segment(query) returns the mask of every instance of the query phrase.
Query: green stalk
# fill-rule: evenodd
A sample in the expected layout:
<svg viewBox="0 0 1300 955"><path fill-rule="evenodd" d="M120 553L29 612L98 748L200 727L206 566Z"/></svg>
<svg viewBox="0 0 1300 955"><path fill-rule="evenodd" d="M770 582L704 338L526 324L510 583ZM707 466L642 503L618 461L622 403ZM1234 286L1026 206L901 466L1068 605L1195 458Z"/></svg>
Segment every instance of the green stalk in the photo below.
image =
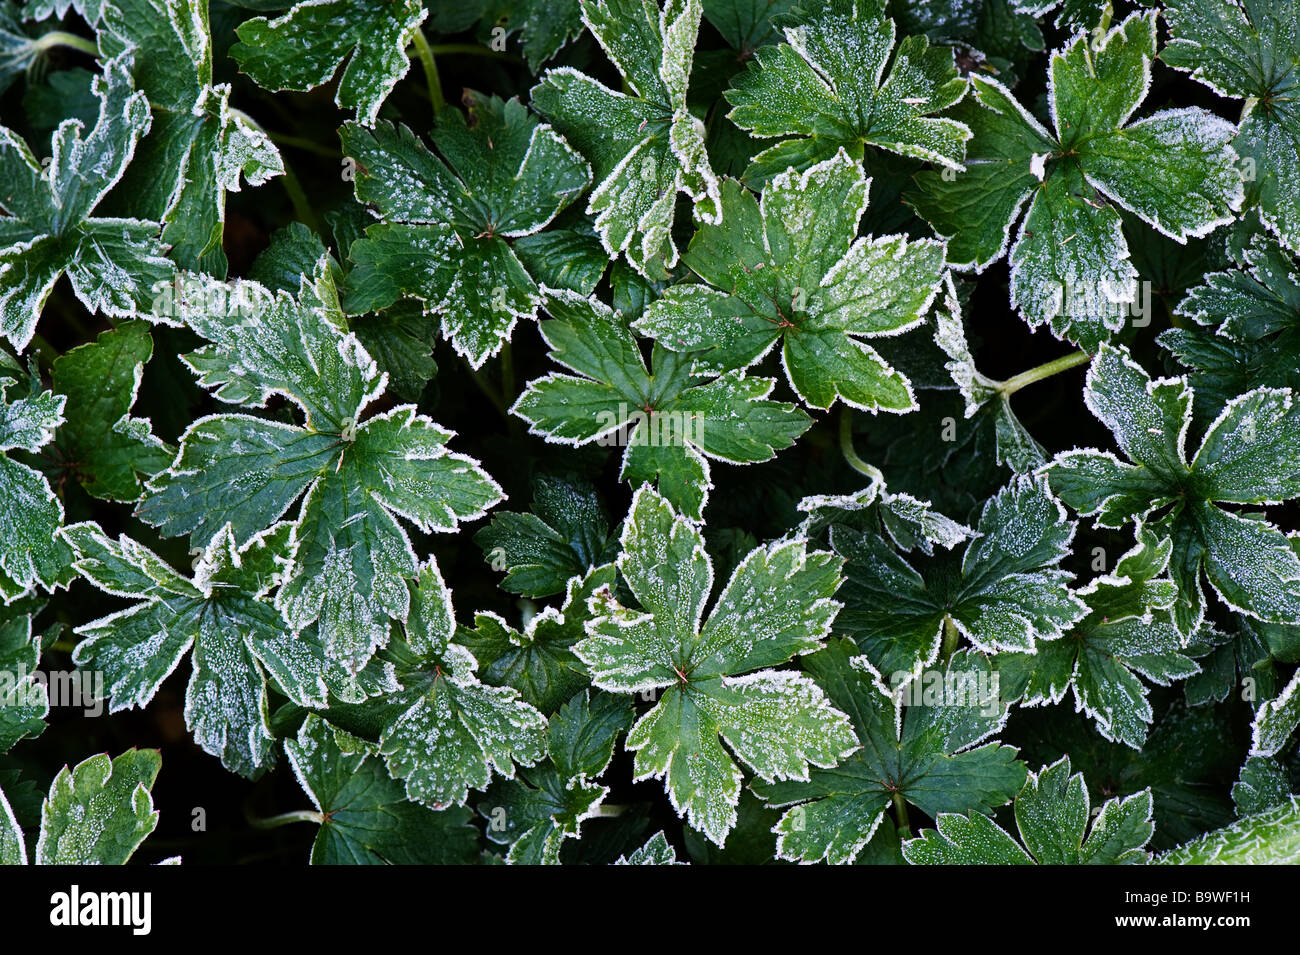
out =
<svg viewBox="0 0 1300 955"><path fill-rule="evenodd" d="M428 95L432 105L435 120L446 104L437 70L433 49L429 44L421 28L417 27L413 35L413 40L417 55L422 64L426 80Z"/></svg>
<svg viewBox="0 0 1300 955"><path fill-rule="evenodd" d="M92 56L98 55L98 48L94 41L74 34L62 31L51 31L31 41L38 54L56 47L64 47L82 52Z"/></svg>
<svg viewBox="0 0 1300 955"><path fill-rule="evenodd" d="M493 50L489 48L478 44L460 43L432 45L428 47L433 56L446 55L461 55L476 56L507 61L515 63L522 63L519 57L502 51Z"/></svg>
<svg viewBox="0 0 1300 955"><path fill-rule="evenodd" d="M267 818L247 817L247 821L253 828L267 830L302 822L309 822L320 826L324 821L324 816L320 811L306 810L289 812Z"/></svg>
<svg viewBox="0 0 1300 955"><path fill-rule="evenodd" d="M846 405L841 408L839 437L842 455L848 464L857 472L882 485L884 481L883 473L877 468L863 460L857 453L853 446L852 429L852 410Z"/></svg>
<svg viewBox="0 0 1300 955"><path fill-rule="evenodd" d="M900 839L906 839L911 837L910 823L906 803L900 791L895 791L892 797L898 831Z"/></svg>
<svg viewBox="0 0 1300 955"><path fill-rule="evenodd" d="M997 384L997 389L1004 398L1009 398L1014 393L1028 385L1066 370L1085 364L1092 358L1086 351L1079 350L1021 373L1003 382Z"/></svg>
<svg viewBox="0 0 1300 955"><path fill-rule="evenodd" d="M960 638L960 634L950 617L945 616L943 622L943 635L940 660L945 663L949 660L957 648Z"/></svg>

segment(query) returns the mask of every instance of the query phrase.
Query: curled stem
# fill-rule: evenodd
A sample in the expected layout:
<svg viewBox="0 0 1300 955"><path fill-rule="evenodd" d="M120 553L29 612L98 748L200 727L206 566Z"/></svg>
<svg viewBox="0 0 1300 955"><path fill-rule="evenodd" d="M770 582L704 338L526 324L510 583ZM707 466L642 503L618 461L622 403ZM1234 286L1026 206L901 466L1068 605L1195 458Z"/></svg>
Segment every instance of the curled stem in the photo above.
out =
<svg viewBox="0 0 1300 955"><path fill-rule="evenodd" d="M250 816L246 817L249 824L253 828L266 830L301 822L310 822L318 825L324 822L324 816L321 812L312 810L302 810L289 812L266 818L262 818Z"/></svg>
<svg viewBox="0 0 1300 955"><path fill-rule="evenodd" d="M884 484L884 475L879 469L863 460L857 453L853 446L852 427L852 410L846 405L841 408L840 421L840 448L845 461L857 472L880 484Z"/></svg>
<svg viewBox="0 0 1300 955"><path fill-rule="evenodd" d="M436 65L434 51L428 42L421 28L417 27L413 34L413 40L417 55L421 62L426 80L428 95L432 105L435 120L446 104Z"/></svg>

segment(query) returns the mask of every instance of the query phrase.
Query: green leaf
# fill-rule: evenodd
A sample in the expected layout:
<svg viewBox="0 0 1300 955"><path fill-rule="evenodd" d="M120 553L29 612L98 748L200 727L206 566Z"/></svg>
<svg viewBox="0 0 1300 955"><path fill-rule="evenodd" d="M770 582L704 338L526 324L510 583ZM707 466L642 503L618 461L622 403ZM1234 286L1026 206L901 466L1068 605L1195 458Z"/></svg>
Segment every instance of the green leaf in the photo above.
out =
<svg viewBox="0 0 1300 955"><path fill-rule="evenodd" d="M1246 99L1233 148L1241 155L1252 201L1259 201L1261 220L1290 248L1300 251L1300 106L1296 93L1296 72L1300 46L1297 36L1300 12L1289 0L1223 0L1180 0L1163 11L1172 36L1160 58L1170 66L1186 72L1221 96Z"/></svg>
<svg viewBox="0 0 1300 955"><path fill-rule="evenodd" d="M661 493L690 518L700 521L711 484L709 458L740 464L770 460L778 450L791 446L810 424L808 416L794 405L766 399L776 383L768 378L749 378L740 370L715 377L691 373L689 357L656 347L648 368L634 336L607 305L563 290L547 290L550 319L540 327L555 360L578 374L554 373L532 381L510 411L529 422L531 431L553 442L580 446L592 443L624 446L621 476L634 484L657 481Z"/></svg>
<svg viewBox="0 0 1300 955"><path fill-rule="evenodd" d="M772 806L790 806L777 825L779 857L796 861L840 864L851 863L871 840L896 794L932 816L942 812L989 811L1008 802L1025 781L1026 771L1014 748L994 742L976 746L1003 727L1008 708L998 701L989 663L981 655L958 651L943 669L919 677L909 707L884 687L865 657L854 656L852 642L840 639L804 661L807 670L826 691L832 703L850 715L861 748L835 769L813 771L806 782L755 783L754 790Z"/></svg>
<svg viewBox="0 0 1300 955"><path fill-rule="evenodd" d="M311 851L312 865L394 864L399 865L439 865L471 863L477 855L477 836L465 809L452 809L436 812L406 800L401 783L390 778L374 747L310 715L300 728L297 738L285 741L285 751L293 770L320 815L320 827Z"/></svg>
<svg viewBox="0 0 1300 955"><path fill-rule="evenodd" d="M1096 416L1111 429L1132 464L1095 449L1060 453L1046 471L1054 491L1079 513L1094 515L1098 526L1119 527L1169 508L1151 527L1174 541L1172 575L1180 591L1174 619L1182 635L1189 636L1200 626L1205 610L1200 580L1203 574L1228 607L1266 622L1293 623L1300 620L1300 559L1290 548L1283 533L1268 521L1221 508L1218 504L1268 504L1300 497L1300 409L1287 389L1260 388L1234 398L1210 426L1190 464L1184 447L1192 419L1193 393L1185 378L1152 380L1125 349L1102 346L1088 372L1085 401Z"/></svg>
<svg viewBox="0 0 1300 955"><path fill-rule="evenodd" d="M859 160L865 144L960 170L970 129L957 120L937 115L961 100L967 87L955 68L951 48L930 46L924 36L909 36L895 44L896 28L876 0L837 0L826 4L815 19L784 28L785 43L758 48L746 70L736 75L725 95L733 107L728 118L755 138L789 137L757 154L744 175L748 182L761 182L792 167L800 171L833 156L842 148Z"/></svg>
<svg viewBox="0 0 1300 955"><path fill-rule="evenodd" d="M535 235L591 183L587 163L553 130L530 115L522 103L470 94L469 121L458 111L444 111L432 138L442 158L428 151L409 129L381 122L372 131L347 123L341 131L343 149L357 164L356 189L358 199L374 206L385 220L352 245L349 254L355 264L344 305L350 313L385 308L403 294L420 300L428 313L440 315L443 335L476 369L508 340L518 318L534 319L540 302L536 285L512 248L511 240Z"/></svg>
<svg viewBox="0 0 1300 955"><path fill-rule="evenodd" d="M103 75L95 78L92 89L99 100L99 118L88 135L79 121L63 122L52 138L53 159L47 169L38 161L26 143L7 127L0 127L0 165L6 185L0 197L0 208L8 214L0 233L0 334L21 352L31 341L43 306L58 280L66 274L76 296L89 310L120 318L149 312L156 284L170 281L175 267L164 257L157 222L92 216L103 197L121 178L139 140L151 127L149 105L144 93L132 90L129 54L105 63Z"/></svg>
<svg viewBox="0 0 1300 955"><path fill-rule="evenodd" d="M28 601L24 601L0 609L0 753L6 752L22 739L39 736L43 732L50 707L47 685L36 677L42 650L42 636L32 631L32 617L41 605ZM0 865L4 856L4 837L0 834Z"/></svg>
<svg viewBox="0 0 1300 955"><path fill-rule="evenodd" d="M675 351L708 350L695 360L699 368L734 369L753 365L780 341L783 364L792 387L810 407L827 408L838 398L855 409L905 412L916 407L911 384L861 338L897 335L921 323L939 287L944 265L944 245L928 238L910 241L905 237L857 238L858 224L867 204L868 183L860 165L841 150L801 174L790 170L772 179L758 202L738 184L728 180L723 191L723 224L704 226L697 232L684 261L705 283L673 285L633 324L637 331L654 337L659 345Z"/></svg>
<svg viewBox="0 0 1300 955"><path fill-rule="evenodd" d="M579 0L515 0L508 4L504 27L510 34L517 30L522 33L521 47L530 70L536 74L543 63L555 57L561 49L582 33L585 27Z"/></svg>
<svg viewBox="0 0 1300 955"><path fill-rule="evenodd" d="M903 854L911 864L1087 865L1142 864L1149 858L1145 848L1153 833L1151 790L1106 801L1089 827L1089 796L1081 774L1072 774L1068 756L1030 776L1015 802L1015 820L1024 847L984 815L941 814L937 818L938 830L926 830L919 838L903 842Z"/></svg>
<svg viewBox="0 0 1300 955"><path fill-rule="evenodd" d="M393 642L384 654L393 662L402 689L392 697L393 715L386 719L380 737L380 750L393 777L404 781L408 798L437 810L451 804L464 805L470 789L485 789L494 773L509 779L516 763L529 767L544 758L547 720L512 688L486 686L476 674L478 663L470 651L454 640L456 629L450 595L434 563L420 567L402 640Z"/></svg>
<svg viewBox="0 0 1300 955"><path fill-rule="evenodd" d="M608 256L624 255L628 263L648 278L661 278L679 258L672 237L678 193L688 196L698 222L717 224L721 215L719 185L704 147L704 125L687 110L686 97L695 41L702 12L701 0L666 0L662 10L654 0L582 0L582 20L623 76L627 92L615 91L589 76L566 66L550 70L531 94L533 104L591 163L596 183L587 207Z"/></svg>
<svg viewBox="0 0 1300 955"><path fill-rule="evenodd" d="M6 452L19 451L37 453L51 441L57 427L62 424L66 397L45 391L12 400L8 394L15 386L0 376L0 595L7 601L39 583L47 588L67 583L66 576L71 554L56 535L63 520L63 507L43 475L8 456Z"/></svg>
<svg viewBox="0 0 1300 955"><path fill-rule="evenodd" d="M985 504L974 539L958 560L956 553L942 553L923 559L903 560L877 533L860 533L842 525L831 527L831 545L847 561L843 611L837 621L879 672L890 677L916 672L938 659L941 636L948 627L985 652L1012 651L1035 653L1041 642L1059 637L1086 615L1087 607L1069 587L1073 575L1058 566L1069 550L1075 527L1040 477L1015 479Z"/></svg>
<svg viewBox="0 0 1300 955"><path fill-rule="evenodd" d="M78 644L72 658L79 665L102 674L111 712L148 705L161 685L190 650L192 671L185 695L185 720L198 745L233 771L254 778L273 761L274 736L269 723L266 678L258 661L260 644L277 639L285 625L266 593L277 581L279 561L283 561L290 528L285 524L239 548L228 524L214 536L197 561L192 580L182 576L149 549L125 536L113 542L92 522L65 527L63 535L75 550L77 571L102 590L120 597L146 599L128 608L78 627L77 632L87 638Z"/></svg>
<svg viewBox="0 0 1300 955"><path fill-rule="evenodd" d="M1200 667L1182 652L1184 641L1173 621L1171 611L1177 596L1177 586L1165 576L1172 553L1172 542L1146 536L1117 561L1113 573L1098 577L1076 592L1088 606L1089 614L1060 638L1039 645L1037 654L1003 653L995 658L1004 699L1017 699L1026 707L1058 702L1072 689L1077 710L1091 717L1104 738L1141 750L1154 717L1147 690L1138 675L1162 687L1200 672Z"/></svg>
<svg viewBox="0 0 1300 955"><path fill-rule="evenodd" d="M272 395L284 396L304 412L301 426L240 414L217 414L198 420L184 433L173 467L154 478L136 514L169 536L189 533L196 544L206 544L228 520L235 540L242 543L280 519L302 497L289 545L290 563L275 601L289 626L297 632L316 622L328 654L357 672L388 637L388 619L404 619L409 605L405 581L416 574L417 559L399 515L424 532L455 530L459 522L476 518L504 495L472 459L446 451L451 434L406 404L366 418L363 412L384 394L386 379L353 333L346 333L329 269L323 258L311 280L304 276L298 298L248 282L202 284L180 311L187 325L213 343L185 357L201 382L223 401L263 408ZM213 295L228 305L226 315L202 307Z"/></svg>
<svg viewBox="0 0 1300 955"><path fill-rule="evenodd" d="M506 576L499 586L510 592L536 598L563 592L572 577L585 575L590 568L614 559L618 546L611 536L607 514L593 486L582 479L570 480L542 475L535 478L532 513L496 512L489 525L475 534L475 541L494 570L506 569Z"/></svg>
<svg viewBox="0 0 1300 955"><path fill-rule="evenodd" d="M381 104L410 67L406 48L428 13L418 0L303 0L275 20L260 17L246 21L235 30L240 40L229 49L238 66L264 89L306 91L328 83L347 61L338 81L335 102L342 108L355 110L357 122L373 126Z"/></svg>
<svg viewBox="0 0 1300 955"><path fill-rule="evenodd" d="M613 564L604 564L568 581L565 601L559 609L547 608L531 617L520 632L495 613L481 612L475 616L475 630L462 630L458 638L474 655L479 662L483 681L489 685L515 687L524 700L546 713L552 712L590 682L585 669L572 651L572 646L585 635L585 624L590 618L587 601L600 589L614 586L617 577Z"/></svg>
<svg viewBox="0 0 1300 955"><path fill-rule="evenodd" d="M731 754L765 781L806 779L810 765L830 768L858 746L844 714L835 709L811 680L794 672L770 669L820 647L840 606L832 597L839 584L840 560L825 552L808 552L804 541L795 540L755 549L739 564L704 622L703 613L714 577L701 532L656 493L644 487L636 492L623 532L618 567L642 609L627 608L607 589L591 599L599 615L587 625L588 635L574 650L590 670L594 685L620 694L662 689L659 700L631 729L625 746L635 752L636 778L663 778L673 806L695 828L721 847L734 825L742 775Z"/></svg>
<svg viewBox="0 0 1300 955"><path fill-rule="evenodd" d="M1054 132L1043 127L998 81L972 75L975 96L951 113L974 131L964 173L921 172L909 201L948 243L949 262L980 271L1001 257L1011 242L1010 233L1026 200L1032 200L1010 252L1012 302L1032 328L1047 323L1055 335L1091 351L1122 327L1137 295L1137 279L1116 205L1179 243L1231 221L1245 196L1231 141L1235 130L1229 123L1199 108L1168 109L1129 123L1147 91L1156 40L1155 12L1136 12L1095 41L1083 33L1050 58L1049 85Z"/></svg>
<svg viewBox="0 0 1300 955"><path fill-rule="evenodd" d="M1300 799L1292 795L1288 800L1266 811L1245 817L1232 825L1206 834L1176 849L1159 856L1153 861L1158 864L1182 865L1241 864L1259 865L1276 864L1294 864L1300 860Z"/></svg>
<svg viewBox="0 0 1300 955"><path fill-rule="evenodd" d="M147 95L153 123L140 142L134 158L110 204L142 219L164 222L163 241L171 247L170 257L186 269L212 263L219 274L226 272L222 241L227 191L239 191L242 178L254 187L285 171L278 151L264 132L229 104L229 84L213 85L212 46L206 0L110 0L104 6L98 34L101 52L106 57L128 55L135 88Z"/></svg>
<svg viewBox="0 0 1300 955"><path fill-rule="evenodd" d="M39 865L123 865L156 826L158 819L150 793L161 765L159 751L131 749L112 760L106 753L91 757L70 770L65 765L54 779L42 808L41 829L35 849L35 862Z"/></svg>
<svg viewBox="0 0 1300 955"><path fill-rule="evenodd" d="M621 856L616 860L615 865L672 865L685 864L678 861L675 852L661 830L653 836L640 848L627 855Z"/></svg>
<svg viewBox="0 0 1300 955"><path fill-rule="evenodd" d="M152 434L150 421L129 416L139 390L143 367L152 357L153 343L146 322L128 322L102 333L95 341L73 348L55 360L51 370L52 391L66 397L64 422L56 432L50 454L58 464L52 471L78 481L92 496L112 501L136 501L143 495L143 482L169 466L175 452Z"/></svg>

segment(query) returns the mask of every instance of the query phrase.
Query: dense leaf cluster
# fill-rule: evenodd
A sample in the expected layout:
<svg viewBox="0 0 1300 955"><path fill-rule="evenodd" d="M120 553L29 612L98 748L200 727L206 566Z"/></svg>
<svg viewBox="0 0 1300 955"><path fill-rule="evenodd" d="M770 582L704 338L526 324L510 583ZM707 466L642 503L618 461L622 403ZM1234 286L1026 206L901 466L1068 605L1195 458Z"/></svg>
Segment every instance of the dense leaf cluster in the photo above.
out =
<svg viewBox="0 0 1300 955"><path fill-rule="evenodd" d="M1292 0L890 2L886 0L0 0L0 863L126 862L171 810L151 794L160 766L196 778L224 766L222 839L196 823L182 840L191 861L281 857L320 863L869 863L1110 864L1300 859L1300 402L1300 5Z"/></svg>

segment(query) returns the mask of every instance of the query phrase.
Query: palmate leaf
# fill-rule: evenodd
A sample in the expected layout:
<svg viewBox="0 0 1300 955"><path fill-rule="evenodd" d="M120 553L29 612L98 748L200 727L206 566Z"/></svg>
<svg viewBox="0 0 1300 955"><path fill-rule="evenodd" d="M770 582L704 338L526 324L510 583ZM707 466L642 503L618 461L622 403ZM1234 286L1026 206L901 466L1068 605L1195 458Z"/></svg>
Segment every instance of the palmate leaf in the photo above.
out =
<svg viewBox="0 0 1300 955"><path fill-rule="evenodd" d="M510 34L519 31L521 35L521 48L530 70L536 74L542 64L554 57L585 29L579 0L509 0L498 23Z"/></svg>
<svg viewBox="0 0 1300 955"><path fill-rule="evenodd" d="M1016 700L1026 707L1059 702L1072 689L1077 711L1087 713L1105 738L1141 750L1154 717L1146 687L1137 676L1165 686L1198 673L1201 667L1181 652L1184 642L1173 620L1171 611L1177 597L1177 586L1165 576L1173 549L1172 542L1146 536L1118 560L1113 573L1098 577L1076 592L1089 607L1089 614L1057 639L1039 643L1036 654L1002 653L995 658L1003 699Z"/></svg>
<svg viewBox="0 0 1300 955"><path fill-rule="evenodd" d="M549 607L531 617L521 633L496 614L487 611L475 615L475 630L462 630L457 640L472 652L479 663L481 680L489 685L517 689L524 700L549 714L590 682L587 672L573 652L573 645L585 635L585 624L590 618L587 601L599 590L615 586L617 577L613 564L603 564L569 580L565 601L559 609Z"/></svg>
<svg viewBox="0 0 1300 955"><path fill-rule="evenodd" d="M1014 811L1021 844L983 814L942 814L937 817L938 830L926 830L920 837L903 843L903 854L911 864L983 865L1087 865L1142 864L1149 858L1145 847L1153 834L1151 789L1130 796L1106 801L1089 827L1089 796L1081 773L1072 775L1068 756L1032 775L1015 800Z"/></svg>
<svg viewBox="0 0 1300 955"><path fill-rule="evenodd" d="M0 220L0 334L21 351L31 342L42 307L58 280L66 274L77 297L88 309L120 318L149 312L156 285L171 280L175 267L164 256L157 221L93 216L106 193L120 180L139 140L151 127L149 104L144 93L132 90L129 54L105 63L103 75L95 78L91 87L99 102L99 119L87 135L80 120L65 120L54 134L49 169L43 167L23 140L6 126L0 129L0 207L8 216Z"/></svg>
<svg viewBox="0 0 1300 955"><path fill-rule="evenodd" d="M879 480L850 495L817 495L804 498L796 507L806 515L793 533L809 540L822 539L831 527L840 526L859 531L868 531L887 536L900 551L918 550L929 557L937 546L950 549L977 535L974 530L939 513L927 502L906 494L889 492Z"/></svg>
<svg viewBox="0 0 1300 955"><path fill-rule="evenodd" d="M1033 197L1011 250L1011 301L1032 328L1047 323L1055 335L1092 351L1121 327L1137 294L1137 278L1115 204L1179 243L1231 221L1245 196L1229 123L1196 107L1165 110L1130 123L1148 88L1156 40L1156 13L1135 13L1094 42L1082 34L1050 59L1049 84L1054 133L1043 127L1000 83L990 78L971 76L974 97L957 106L951 114L975 131L967 152L967 169L955 177L922 171L908 200L948 243L948 260L956 266L981 270L1003 256L1025 201Z"/></svg>
<svg viewBox="0 0 1300 955"><path fill-rule="evenodd" d="M701 0L666 0L661 10L656 0L581 0L583 21L623 76L628 92L616 92L589 76L568 67L551 69L531 93L532 103L591 163L596 183L587 205L608 255L622 255L640 274L661 279L679 258L672 236L678 193L690 198L697 221L716 224L721 216L719 185L705 149L703 124L688 111L686 99L695 41L702 13Z"/></svg>
<svg viewBox="0 0 1300 955"><path fill-rule="evenodd" d="M930 46L925 36L908 36L895 45L896 27L878 0L831 0L804 22L784 27L785 43L758 48L746 70L736 75L725 95L733 107L728 118L756 138L789 137L755 155L745 174L746 182L761 183L791 167L800 171L834 156L842 147L855 160L862 160L864 144L960 170L970 129L960 121L935 115L958 103L966 92L966 84L955 68L951 48Z"/></svg>
<svg viewBox="0 0 1300 955"><path fill-rule="evenodd" d="M94 497L116 501L137 501L143 493L143 482L167 467L176 453L152 433L150 421L129 416L141 382L143 368L152 355L153 345L147 322L125 322L101 334L96 340L69 350L54 361L50 374L53 393L65 396L64 419L45 455L43 466L54 480L75 479Z"/></svg>
<svg viewBox="0 0 1300 955"><path fill-rule="evenodd" d="M918 694L916 705L906 707L884 687L865 657L855 656L852 642L841 638L803 661L806 669L826 692L834 705L850 715L861 748L833 770L813 770L807 782L755 782L752 787L770 806L789 807L776 827L778 857L796 861L850 864L871 840L895 794L932 816L945 812L988 811L1009 801L1025 782L1026 771L1014 748L993 742L977 746L1004 726L1009 708L998 700L992 669L983 655L957 651L942 671L933 671L933 700Z"/></svg>
<svg viewBox="0 0 1300 955"><path fill-rule="evenodd" d="M678 861L674 850L667 840L662 830L650 838L643 846L629 854L620 857L614 864L619 865L672 865L687 864Z"/></svg>
<svg viewBox="0 0 1300 955"><path fill-rule="evenodd" d="M975 536L958 559L956 552L903 560L879 534L858 532L845 525L831 526L831 545L846 561L846 583L840 594L845 606L837 625L853 638L874 668L896 682L895 674L912 674L937 660L942 636L948 627L985 652L1012 651L1034 653L1042 642L1059 636L1085 616L1088 608L1069 587L1073 575L1058 566L1068 552L1076 528L1041 478L1017 477L984 505Z"/></svg>
<svg viewBox="0 0 1300 955"><path fill-rule="evenodd" d="M357 162L356 197L374 206L385 220L352 245L348 255L356 266L349 278L345 307L350 314L385 308L404 295L421 300L427 311L440 316L443 335L476 369L508 340L518 318L535 318L540 299L534 280L516 254L513 241L536 235L591 183L589 166L551 127L540 123L519 101L468 95L469 121L457 110L444 111L431 138L442 158L430 153L408 129L380 122L372 132L352 123L342 127L343 150Z"/></svg>
<svg viewBox="0 0 1300 955"><path fill-rule="evenodd" d="M1234 147L1242 157L1252 202L1258 201L1263 222L1292 250L1300 251L1300 133L1300 102L1297 98L1297 64L1300 60L1300 7L1292 0L1177 0L1163 11L1172 37L1160 56L1166 64L1184 71L1222 96L1246 99Z"/></svg>
<svg viewBox="0 0 1300 955"><path fill-rule="evenodd" d="M506 569L506 576L500 585L504 590L536 598L563 592L572 577L585 575L590 568L613 559L617 552L617 542L610 533L608 516L593 486L588 481L542 475L535 478L532 513L496 512L489 525L475 534L475 540L493 569Z"/></svg>
<svg viewBox="0 0 1300 955"><path fill-rule="evenodd" d="M771 668L821 648L840 605L834 599L841 561L832 554L807 550L806 541L792 540L754 549L737 567L704 621L704 609L713 588L713 564L705 551L702 533L651 489L637 490L623 530L618 567L641 609L625 607L609 589L592 597L594 619L587 624L588 636L574 647L598 687L620 694L662 689L659 700L630 730L625 747L635 752L636 778L662 778L673 805L689 824L721 847L735 823L742 776L737 759L765 781L807 780L810 766L830 768L859 746L847 719L807 676Z"/></svg>
<svg viewBox="0 0 1300 955"><path fill-rule="evenodd" d="M488 686L479 680L475 655L457 640L451 596L433 562L420 566L402 639L395 639L381 655L393 664L401 690L374 704L383 707L384 718L378 745L392 777L403 780L409 798L433 809L465 804L470 789L486 789L494 774L510 778L517 764L530 767L546 756L547 719L513 688Z"/></svg>
<svg viewBox="0 0 1300 955"><path fill-rule="evenodd" d="M130 55L130 71L136 88L147 95L153 123L140 142L134 159L107 205L125 214L164 223L162 239L170 248L170 257L184 268L209 270L224 276L227 263L221 247L227 191L239 191L242 179L256 186L285 171L279 153L267 135L230 106L230 85L213 85L212 50L207 0L110 0L104 5L98 37L103 56Z"/></svg>
<svg viewBox="0 0 1300 955"><path fill-rule="evenodd" d="M184 577L146 547L126 537L113 541L94 523L80 523L65 528L62 533L75 551L78 572L100 589L119 597L142 600L126 609L80 626L76 632L86 638L77 645L72 658L80 667L102 674L111 712L147 705L188 652L192 669L185 696L185 720L197 744L231 770L252 778L272 764L275 737L270 727L266 677L259 661L265 645L273 645L287 627L266 593L279 581L291 528L286 523L238 548L228 523L213 538L198 558L192 578Z"/></svg>
<svg viewBox="0 0 1300 955"><path fill-rule="evenodd" d="M48 588L67 583L71 554L56 535L63 520L63 507L43 475L8 455L15 450L37 454L48 444L63 419L66 397L46 391L38 391L26 397L9 397L17 385L0 373L0 598L6 603L38 584Z"/></svg>
<svg viewBox="0 0 1300 955"><path fill-rule="evenodd" d="M791 385L810 407L827 408L838 398L856 409L907 412L916 406L910 382L860 339L896 335L922 323L939 286L944 266L944 246L933 239L909 240L905 237L857 238L858 223L866 208L869 183L860 165L842 151L800 173L789 170L771 180L758 201L737 183L728 180L723 191L724 222L699 228L683 261L704 283L675 284L653 303L633 326L673 351L707 350L695 360L700 368L735 369L753 365L780 341L782 361Z"/></svg>
<svg viewBox="0 0 1300 955"><path fill-rule="evenodd" d="M217 414L197 420L184 434L173 466L153 479L137 514L169 536L189 533L196 545L207 543L227 521L240 544L280 519L301 498L289 544L291 559L275 602L295 632L316 623L327 654L357 672L387 639L390 619L405 619L408 607L407 579L415 575L417 558L399 517L427 532L455 530L460 521L477 518L504 495L473 460L446 450L451 434L406 404L364 419L365 408L384 394L386 380L354 334L346 332L328 265L322 258L313 277L304 276L298 299L249 282L219 283L195 279L179 309L186 324L213 343L185 357L201 382L223 401L263 408L272 395L283 396L303 410L302 426L241 414ZM211 308L214 300L225 304L225 312Z"/></svg>
<svg viewBox="0 0 1300 955"><path fill-rule="evenodd" d="M320 826L309 859L315 865L439 865L471 863L478 854L478 839L467 809L431 810L407 800L401 783L392 779L372 745L330 725L311 714L300 728L296 739L285 740L285 753L303 789L316 807Z"/></svg>
<svg viewBox="0 0 1300 955"><path fill-rule="evenodd" d="M264 17L247 20L235 30L240 40L230 48L230 54L257 84L269 90L310 90L329 82L346 60L334 99L340 107L355 110L357 122L367 126L373 125L381 105L396 84L410 69L406 49L428 14L420 0L302 0L274 21Z"/></svg>
<svg viewBox="0 0 1300 955"><path fill-rule="evenodd" d="M578 374L553 373L531 382L510 411L529 422L531 431L549 441L578 446L593 443L624 445L621 476L634 484L653 481L676 509L694 520L701 520L711 486L709 458L740 464L770 460L778 450L791 446L812 422L797 406L767 399L775 384L772 379L747 377L743 371L730 371L718 377L691 372L692 357L655 346L648 368L636 338L618 314L596 299L560 290L547 290L547 311L554 317L540 326L554 360Z"/></svg>
<svg viewBox="0 0 1300 955"><path fill-rule="evenodd" d="M534 768L520 770L519 779L495 783L479 804L479 812L488 822L488 837L493 842L510 846L506 862L518 864L559 864L562 844L566 839L579 837L582 821L597 814L608 789L591 781L603 773L612 757L616 739L632 725L633 711L628 699L597 690L594 697L590 690L584 690L559 709L549 722L548 761Z"/></svg>
<svg viewBox="0 0 1300 955"><path fill-rule="evenodd" d="M1173 620L1186 638L1198 629L1205 615L1202 573L1228 607L1266 622L1292 624L1300 621L1300 561L1279 529L1257 515L1227 510L1219 504L1269 504L1300 497L1300 412L1289 389L1259 388L1233 399L1208 429L1189 463L1184 446L1192 420L1193 390L1184 378L1151 379L1123 348L1102 346L1088 372L1085 402L1096 417L1112 430L1129 463L1096 449L1061 452L1045 471L1056 494L1079 513L1093 516L1100 527L1119 527L1143 519L1155 533L1173 538L1171 575L1180 590Z"/></svg>

